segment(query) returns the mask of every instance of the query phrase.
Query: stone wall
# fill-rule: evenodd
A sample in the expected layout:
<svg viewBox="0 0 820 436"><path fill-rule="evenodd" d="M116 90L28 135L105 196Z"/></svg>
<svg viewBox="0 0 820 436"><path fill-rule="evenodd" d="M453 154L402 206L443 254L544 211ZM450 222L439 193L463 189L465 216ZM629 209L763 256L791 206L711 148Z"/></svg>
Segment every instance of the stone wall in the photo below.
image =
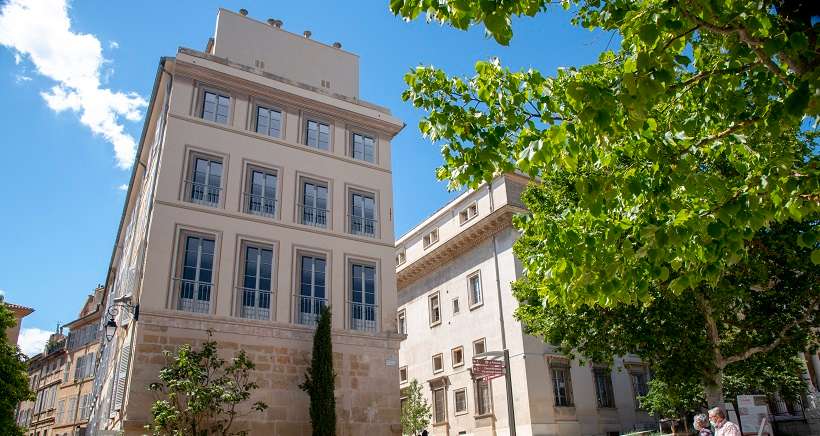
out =
<svg viewBox="0 0 820 436"><path fill-rule="evenodd" d="M196 346L207 339L207 329L212 329L223 358L231 358L242 348L256 365L255 378L260 387L248 403L262 400L270 406L265 412L253 412L244 420L237 422L234 428L251 430L249 434L310 435L309 397L298 387L310 362L314 329L307 327L214 316L205 317L169 312L141 314L127 397L125 424L127 434L142 434L144 425L150 420L150 406L156 397L146 389L148 384L157 380L158 371L166 363L162 350L173 350L181 344L190 343ZM336 385L338 435L398 435L400 413L397 358L399 337L394 334L368 334L345 331L333 331L334 368L337 374Z"/></svg>

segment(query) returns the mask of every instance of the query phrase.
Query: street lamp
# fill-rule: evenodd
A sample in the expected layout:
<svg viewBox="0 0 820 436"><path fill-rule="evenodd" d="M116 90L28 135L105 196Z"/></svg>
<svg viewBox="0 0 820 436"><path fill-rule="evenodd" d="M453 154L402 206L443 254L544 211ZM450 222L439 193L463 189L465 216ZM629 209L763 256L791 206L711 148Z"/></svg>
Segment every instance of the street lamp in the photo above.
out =
<svg viewBox="0 0 820 436"><path fill-rule="evenodd" d="M111 341L116 333L116 329L119 327L115 321L115 317L119 316L121 311L128 313L133 321L137 321L139 314L139 304L132 304L132 294L126 294L126 295L116 298L112 301L112 305L107 310L107 314L108 318L105 325L105 336L107 341ZM128 325L131 320L126 320L122 325L123 327Z"/></svg>

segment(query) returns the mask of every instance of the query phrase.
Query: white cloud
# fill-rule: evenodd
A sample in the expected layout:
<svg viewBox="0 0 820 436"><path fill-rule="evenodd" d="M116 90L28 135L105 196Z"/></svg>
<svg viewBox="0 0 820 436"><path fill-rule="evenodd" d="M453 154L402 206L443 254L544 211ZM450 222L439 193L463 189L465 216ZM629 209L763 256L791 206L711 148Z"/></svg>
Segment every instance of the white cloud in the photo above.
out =
<svg viewBox="0 0 820 436"><path fill-rule="evenodd" d="M23 353L30 357L42 352L52 332L36 328L22 328L18 338L18 344Z"/></svg>
<svg viewBox="0 0 820 436"><path fill-rule="evenodd" d="M122 168L129 168L135 160L136 143L133 137L125 131L121 120L138 121L142 118L142 108L147 106L146 100L135 92L117 92L101 87L101 68L106 61L103 57L101 43L94 35L71 32L71 21L68 15L67 0L11 0L0 8L0 42L14 51L15 61L19 61L24 57L30 59L38 73L57 82L50 90L40 92L49 108L57 112L70 110L79 114L81 123L113 145L117 165Z"/></svg>
<svg viewBox="0 0 820 436"><path fill-rule="evenodd" d="M118 189L122 191L127 191L128 187L128 184L122 184L118 186Z"/></svg>
<svg viewBox="0 0 820 436"><path fill-rule="evenodd" d="M109 48L112 49L118 49L119 47L119 43L115 41L109 41Z"/></svg>
<svg viewBox="0 0 820 436"><path fill-rule="evenodd" d="M15 82L17 83L21 83L31 81L32 79L31 77L20 74L16 74L18 75L15 75Z"/></svg>

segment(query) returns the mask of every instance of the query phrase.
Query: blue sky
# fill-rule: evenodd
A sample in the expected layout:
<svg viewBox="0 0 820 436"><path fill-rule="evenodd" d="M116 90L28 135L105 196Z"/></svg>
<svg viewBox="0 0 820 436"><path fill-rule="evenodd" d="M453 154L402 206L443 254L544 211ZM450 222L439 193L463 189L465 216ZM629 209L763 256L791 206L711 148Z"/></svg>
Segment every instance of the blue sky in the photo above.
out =
<svg viewBox="0 0 820 436"><path fill-rule="evenodd" d="M179 46L202 50L213 32L217 8L248 9L251 17L261 20L271 17L283 20L285 29L297 33L311 29L314 39L328 43L340 41L345 49L360 55L361 98L390 108L408 127L393 141L393 162L396 232L399 236L454 196L433 175L441 160L438 149L422 138L416 125L423 114L400 100L405 72L418 64L432 64L454 74L470 74L475 61L497 55L505 66L515 69L532 67L552 75L557 67L590 63L607 46L609 35L571 27L568 14L557 8L534 19L516 20L511 46L499 47L477 27L467 33L420 20L408 23L389 14L387 0L270 2L145 1L135 2L68 2L67 17L59 14L66 0L46 0L41 19L27 25L1 17L11 6L26 7L32 0L0 0L0 84L4 105L0 123L3 157L0 161L0 284L8 300L37 309L24 322L25 342L39 341L60 322L66 323L75 317L85 296L97 283L103 283L124 199L123 186L131 173L122 167L128 159L129 138L138 139L144 110L140 103L148 99L159 56L173 56ZM75 36L67 38L52 30L62 25ZM71 65L76 59L94 58L96 46L97 62ZM48 64L55 52L73 54ZM81 70L91 65L90 70L67 76L72 67ZM69 95L51 89L60 82ZM83 108L96 115L83 117ZM42 58L32 59L31 53L40 53ZM48 43L53 50L42 49Z"/></svg>

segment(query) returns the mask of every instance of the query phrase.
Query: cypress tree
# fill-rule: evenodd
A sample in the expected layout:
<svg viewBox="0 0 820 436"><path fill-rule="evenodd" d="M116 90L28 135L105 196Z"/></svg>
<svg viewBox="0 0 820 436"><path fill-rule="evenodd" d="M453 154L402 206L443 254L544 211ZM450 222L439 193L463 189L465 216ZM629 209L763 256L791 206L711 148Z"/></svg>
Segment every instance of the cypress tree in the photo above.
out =
<svg viewBox="0 0 820 436"><path fill-rule="evenodd" d="M333 368L333 358L331 338L331 312L329 307L323 307L320 316L314 338L311 365L305 373L305 380L299 387L310 395L310 413L313 436L336 436L336 423L334 385L335 374Z"/></svg>

